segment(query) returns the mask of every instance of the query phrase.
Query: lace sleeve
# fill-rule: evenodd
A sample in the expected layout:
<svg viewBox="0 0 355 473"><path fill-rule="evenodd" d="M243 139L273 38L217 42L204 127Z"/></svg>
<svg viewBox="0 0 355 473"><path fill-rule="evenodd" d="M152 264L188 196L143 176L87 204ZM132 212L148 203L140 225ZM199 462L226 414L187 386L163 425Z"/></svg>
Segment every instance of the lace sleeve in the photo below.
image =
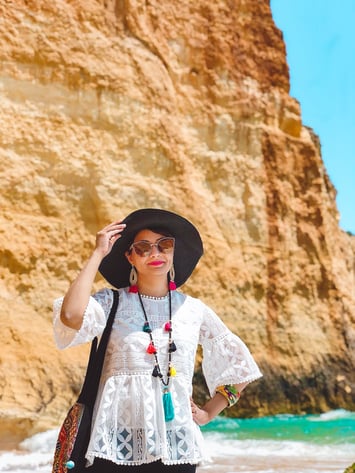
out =
<svg viewBox="0 0 355 473"><path fill-rule="evenodd" d="M82 324L79 330L72 329L63 324L60 319L60 313L63 300L63 297L56 299L53 304L53 314L54 318L53 322L54 328L54 337L56 344L59 349L63 349L78 345L90 341L96 336L100 336L104 329L110 308L112 304L112 290L104 289L90 297L88 305L85 311Z"/></svg>
<svg viewBox="0 0 355 473"><path fill-rule="evenodd" d="M213 396L217 387L222 385L248 383L257 379L262 375L248 348L242 340L230 331L216 314L206 306L200 333L200 339L203 349L203 355L202 368L211 397Z"/></svg>

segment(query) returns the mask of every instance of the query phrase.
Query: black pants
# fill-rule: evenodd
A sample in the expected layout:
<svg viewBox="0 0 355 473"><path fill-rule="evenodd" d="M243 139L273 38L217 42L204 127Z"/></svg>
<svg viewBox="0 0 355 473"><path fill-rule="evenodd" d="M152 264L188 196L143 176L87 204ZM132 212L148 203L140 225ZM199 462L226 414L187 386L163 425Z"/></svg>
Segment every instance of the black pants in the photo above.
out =
<svg viewBox="0 0 355 473"><path fill-rule="evenodd" d="M136 466L118 465L110 461L96 458L93 465L91 467L82 469L82 473L150 473L152 470L156 473L196 473L196 465L187 464L173 465L165 465L160 461L150 463Z"/></svg>

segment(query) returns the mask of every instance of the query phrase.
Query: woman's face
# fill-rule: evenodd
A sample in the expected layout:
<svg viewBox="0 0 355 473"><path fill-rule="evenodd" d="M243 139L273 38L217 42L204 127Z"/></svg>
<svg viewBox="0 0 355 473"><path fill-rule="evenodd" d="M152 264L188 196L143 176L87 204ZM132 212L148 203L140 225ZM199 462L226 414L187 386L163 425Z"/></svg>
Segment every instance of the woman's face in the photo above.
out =
<svg viewBox="0 0 355 473"><path fill-rule="evenodd" d="M150 254L141 256L137 252L133 247L131 252L126 252L126 256L130 264L134 265L139 275L146 276L166 276L173 263L174 252L173 248L161 251L157 245L155 245L150 247L151 251ZM171 244L171 238L147 229L137 232L133 243L144 241L154 245L161 239L168 238L170 241L165 242ZM163 246L170 246L161 244Z"/></svg>

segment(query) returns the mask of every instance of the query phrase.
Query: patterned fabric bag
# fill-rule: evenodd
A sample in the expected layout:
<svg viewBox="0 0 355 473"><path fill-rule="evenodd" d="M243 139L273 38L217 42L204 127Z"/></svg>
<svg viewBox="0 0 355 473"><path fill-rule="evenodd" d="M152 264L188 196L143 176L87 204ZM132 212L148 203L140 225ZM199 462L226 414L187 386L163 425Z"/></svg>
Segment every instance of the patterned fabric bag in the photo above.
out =
<svg viewBox="0 0 355 473"><path fill-rule="evenodd" d="M113 290L114 298L109 317L98 347L97 346L98 342L97 337L94 338L91 347L88 365L83 385L77 401L69 410L60 429L56 444L52 469L52 473L79 473L85 465L85 454L90 438L92 414L93 409L96 398L105 353L113 322L117 310L118 302L118 290Z"/></svg>

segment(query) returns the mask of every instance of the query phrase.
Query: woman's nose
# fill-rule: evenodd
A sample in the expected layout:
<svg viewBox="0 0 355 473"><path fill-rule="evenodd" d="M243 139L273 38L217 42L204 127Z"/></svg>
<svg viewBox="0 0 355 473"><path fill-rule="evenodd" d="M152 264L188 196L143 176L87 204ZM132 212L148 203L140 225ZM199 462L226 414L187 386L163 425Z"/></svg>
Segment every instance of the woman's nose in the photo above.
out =
<svg viewBox="0 0 355 473"><path fill-rule="evenodd" d="M151 249L151 254L160 254L159 247L158 249L158 244L156 243L154 244L152 244Z"/></svg>

